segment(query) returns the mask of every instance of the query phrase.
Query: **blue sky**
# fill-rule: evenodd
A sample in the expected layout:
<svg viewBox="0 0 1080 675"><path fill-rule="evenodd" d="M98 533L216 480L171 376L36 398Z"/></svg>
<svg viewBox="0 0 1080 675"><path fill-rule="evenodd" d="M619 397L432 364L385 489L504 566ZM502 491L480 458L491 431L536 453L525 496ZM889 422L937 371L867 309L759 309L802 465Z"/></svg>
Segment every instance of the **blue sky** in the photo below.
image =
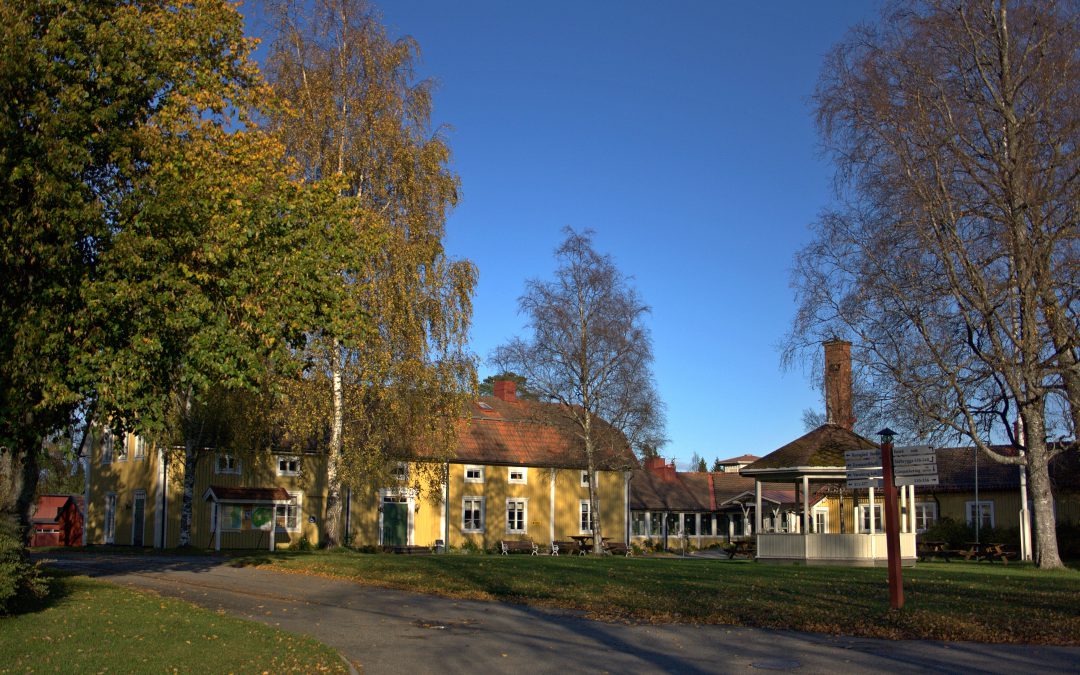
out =
<svg viewBox="0 0 1080 675"><path fill-rule="evenodd" d="M661 453L684 463L696 452L709 461L749 453L763 455L803 434L802 410L822 405L806 371L781 371L778 347L796 311L788 277L793 255L809 238L808 226L831 198L831 168L819 154L809 101L826 51L857 21L875 19L879 2L554 2L387 0L375 3L392 35L413 35L423 49L419 75L436 79L434 122L449 125L454 169L462 179L462 200L449 218L446 245L451 256L471 259L480 270L470 344L481 360L480 378L493 372L486 359L494 347L525 329L516 305L527 278L550 278L563 226L595 230L594 247L611 255L651 307L656 382L667 409L669 443Z"/></svg>

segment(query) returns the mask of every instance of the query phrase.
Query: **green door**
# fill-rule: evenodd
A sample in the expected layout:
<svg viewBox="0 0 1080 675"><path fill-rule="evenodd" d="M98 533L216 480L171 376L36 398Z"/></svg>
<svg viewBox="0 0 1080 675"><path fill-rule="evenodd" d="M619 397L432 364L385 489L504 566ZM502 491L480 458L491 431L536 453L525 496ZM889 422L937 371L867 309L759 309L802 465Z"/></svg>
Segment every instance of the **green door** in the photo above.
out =
<svg viewBox="0 0 1080 675"><path fill-rule="evenodd" d="M383 546L407 546L407 531L408 505L405 503L383 502Z"/></svg>

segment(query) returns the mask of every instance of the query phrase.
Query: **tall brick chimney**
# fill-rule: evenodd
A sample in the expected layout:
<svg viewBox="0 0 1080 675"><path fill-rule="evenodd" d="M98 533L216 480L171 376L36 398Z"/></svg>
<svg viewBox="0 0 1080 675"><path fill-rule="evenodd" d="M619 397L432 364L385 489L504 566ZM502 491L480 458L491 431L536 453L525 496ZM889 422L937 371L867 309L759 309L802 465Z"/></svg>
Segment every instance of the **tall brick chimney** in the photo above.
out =
<svg viewBox="0 0 1080 675"><path fill-rule="evenodd" d="M508 402L514 402L517 400L516 393L516 385L514 381L508 380L496 380L493 384L493 393L496 398Z"/></svg>
<svg viewBox="0 0 1080 675"><path fill-rule="evenodd" d="M852 390L851 342L836 339L824 341L825 371L824 382L827 422L853 431L854 422Z"/></svg>
<svg viewBox="0 0 1080 675"><path fill-rule="evenodd" d="M664 480L671 481L676 479L676 470L674 461L669 463L663 458L658 456L654 457L646 458L644 464L646 470Z"/></svg>

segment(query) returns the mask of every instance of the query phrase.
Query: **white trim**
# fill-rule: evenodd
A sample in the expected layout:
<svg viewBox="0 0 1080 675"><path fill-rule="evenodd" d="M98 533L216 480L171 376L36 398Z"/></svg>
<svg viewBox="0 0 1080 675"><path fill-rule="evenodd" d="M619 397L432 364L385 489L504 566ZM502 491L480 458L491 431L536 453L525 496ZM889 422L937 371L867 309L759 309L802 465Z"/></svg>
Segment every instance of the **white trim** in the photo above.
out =
<svg viewBox="0 0 1080 675"><path fill-rule="evenodd" d="M528 480L528 471L527 467L511 466L513 467L508 467L507 478L507 482L511 484L527 484ZM515 478L513 474L520 472L520 478Z"/></svg>
<svg viewBox="0 0 1080 675"><path fill-rule="evenodd" d="M108 465L112 463L113 459L115 440L110 428L103 428L100 446L101 448L101 465Z"/></svg>
<svg viewBox="0 0 1080 675"><path fill-rule="evenodd" d="M551 543L556 541L555 514L556 516L556 477L559 470L552 468L550 471L549 517L549 534Z"/></svg>
<svg viewBox="0 0 1080 675"><path fill-rule="evenodd" d="M868 522L870 529L868 530L864 528L864 520L866 520L866 510L872 504L860 504L856 509L856 533L868 533L872 534L876 533L883 532L883 505L880 503L873 503L873 520Z"/></svg>
<svg viewBox="0 0 1080 675"><path fill-rule="evenodd" d="M974 519L975 513L973 508L978 503L978 511L982 511L982 506L988 506L989 510L990 528L996 527L995 510L995 505L993 501L987 500L980 500L977 502L973 500L965 502L965 522L970 526L974 526ZM984 526L980 521L980 527Z"/></svg>
<svg viewBox="0 0 1080 675"><path fill-rule="evenodd" d="M388 496L396 499L390 503L405 503L407 508L407 524L406 545L413 546L415 524L414 520L415 502L417 492L414 488L384 488L379 490L378 529L379 546L384 545L383 538L384 529L383 512L383 506ZM405 465L407 471L407 463L399 461L398 465Z"/></svg>
<svg viewBox="0 0 1080 675"><path fill-rule="evenodd" d="M928 520L935 525L938 520L938 504L933 501L914 502L913 515L914 531L918 533L926 532ZM931 516L927 519L927 510ZM923 527L919 528L921 519Z"/></svg>
<svg viewBox="0 0 1080 675"><path fill-rule="evenodd" d="M580 470L580 480L579 487L589 487L588 470Z"/></svg>
<svg viewBox="0 0 1080 675"><path fill-rule="evenodd" d="M484 533L486 530L486 497L478 495L463 495L461 503L461 528L463 533ZM479 502L479 529L473 529L466 526L465 515L465 505L467 501Z"/></svg>
<svg viewBox="0 0 1080 675"><path fill-rule="evenodd" d="M275 503L273 506L273 530L275 533L280 531L285 532L294 533L302 531L303 525L303 510L302 506L304 497L303 491L288 491L290 498L289 503ZM285 527L279 527L277 523L279 508L284 508ZM295 522L292 528L288 527L288 510L295 508Z"/></svg>
<svg viewBox="0 0 1080 675"><path fill-rule="evenodd" d="M133 460L144 460L147 458L146 443L144 437L140 435L135 435L135 446L133 456Z"/></svg>
<svg viewBox="0 0 1080 675"><path fill-rule="evenodd" d="M127 444L128 434L125 432L120 435L119 439L119 444L114 447L114 462L127 462L129 458L128 443Z"/></svg>
<svg viewBox="0 0 1080 675"><path fill-rule="evenodd" d="M510 497L505 500L506 525L505 530L507 534L528 534L528 498L518 497ZM521 529L512 529L510 519L510 508L512 503L521 505Z"/></svg>
<svg viewBox="0 0 1080 675"><path fill-rule="evenodd" d="M407 462L402 461L398 461L391 467L391 477L403 483L407 483L409 479L409 467Z"/></svg>
<svg viewBox="0 0 1080 675"><path fill-rule="evenodd" d="M829 532L829 511L828 507L817 506L813 508L812 512L813 516L813 533L818 534L824 534ZM818 515L823 515L823 526L819 530L818 521Z"/></svg>
<svg viewBox="0 0 1080 675"><path fill-rule="evenodd" d="M463 465L463 479L465 483L472 483L481 484L485 482L485 471L483 465ZM474 471L478 472L478 477L469 477L469 471Z"/></svg>
<svg viewBox="0 0 1080 675"><path fill-rule="evenodd" d="M592 513L592 506L589 499L583 499L579 501L579 508L576 517L579 530L579 534L593 534L595 528L595 524L601 511L599 501L597 499L597 513ZM582 517L585 512L583 507L587 508L589 512L589 524L594 526L588 529L582 528Z"/></svg>

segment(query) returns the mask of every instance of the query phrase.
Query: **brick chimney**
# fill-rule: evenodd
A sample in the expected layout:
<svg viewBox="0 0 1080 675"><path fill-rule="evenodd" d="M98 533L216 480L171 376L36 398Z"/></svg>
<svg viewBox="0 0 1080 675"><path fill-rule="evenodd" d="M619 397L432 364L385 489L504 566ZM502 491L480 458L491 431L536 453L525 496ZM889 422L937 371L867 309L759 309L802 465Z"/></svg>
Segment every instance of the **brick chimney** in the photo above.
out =
<svg viewBox="0 0 1080 675"><path fill-rule="evenodd" d="M507 402L514 402L517 400L516 393L516 385L514 381L508 380L496 380L493 384L493 391L494 397Z"/></svg>
<svg viewBox="0 0 1080 675"><path fill-rule="evenodd" d="M652 457L646 458L644 464L646 470L664 480L670 481L676 478L676 470L674 461L668 463L661 456Z"/></svg>
<svg viewBox="0 0 1080 675"><path fill-rule="evenodd" d="M824 382L827 422L853 431L855 421L853 411L852 388L851 343L836 338L823 343L825 358L825 373Z"/></svg>

